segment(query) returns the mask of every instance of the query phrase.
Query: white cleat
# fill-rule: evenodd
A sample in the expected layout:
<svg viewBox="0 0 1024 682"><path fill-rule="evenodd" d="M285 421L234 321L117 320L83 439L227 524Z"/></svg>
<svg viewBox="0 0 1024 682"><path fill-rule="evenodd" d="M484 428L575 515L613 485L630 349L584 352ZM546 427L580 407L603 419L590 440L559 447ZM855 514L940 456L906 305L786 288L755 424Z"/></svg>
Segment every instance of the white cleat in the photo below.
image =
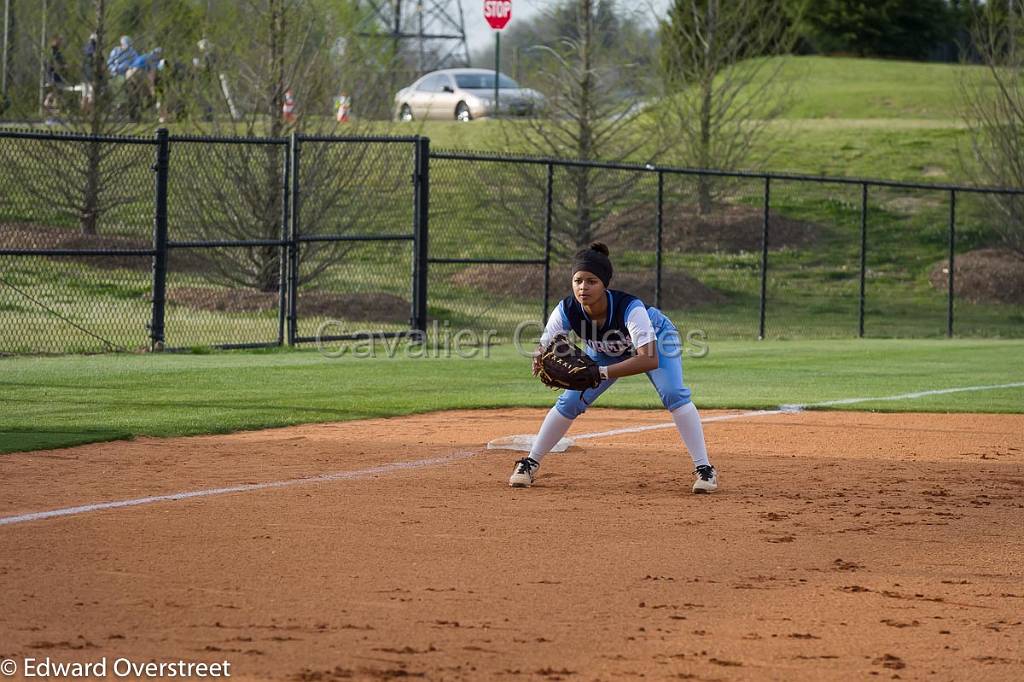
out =
<svg viewBox="0 0 1024 682"><path fill-rule="evenodd" d="M695 471L696 478L691 491L696 494L706 494L716 491L718 486L717 472L713 466L709 465L702 465L697 467Z"/></svg>
<svg viewBox="0 0 1024 682"><path fill-rule="evenodd" d="M527 488L531 486L533 482L535 473L539 467L539 462L529 457L517 461L513 472L509 480L509 486L516 488Z"/></svg>

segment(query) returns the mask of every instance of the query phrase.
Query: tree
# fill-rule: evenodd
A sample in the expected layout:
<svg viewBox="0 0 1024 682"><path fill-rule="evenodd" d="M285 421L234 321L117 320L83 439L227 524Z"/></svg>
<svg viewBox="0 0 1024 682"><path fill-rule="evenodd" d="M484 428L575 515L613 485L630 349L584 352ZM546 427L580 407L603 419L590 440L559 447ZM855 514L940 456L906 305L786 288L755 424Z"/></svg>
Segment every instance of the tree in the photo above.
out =
<svg viewBox="0 0 1024 682"><path fill-rule="evenodd" d="M114 26L123 30L137 25L127 18L136 14L141 0L92 0L55 6L46 16L50 31L46 45L35 45L36 85L30 95L25 90L15 107L19 116L30 119L38 115L39 63L44 63L47 118L52 126L62 131L97 136L113 136L138 132L138 123L153 102L153 70L135 70L131 76L118 76L108 73L106 61L109 47L119 41ZM50 210L76 219L83 235L97 235L104 218L127 206L148 201L152 191L149 169L153 159L146 149L99 141L71 142L59 141L34 141L8 149L5 161L16 170L22 188ZM159 5L160 12L147 15L147 30L134 34L135 44L143 52L156 47L154 36L166 37L187 27L194 9L190 0L169 0ZM88 54L77 46L92 46Z"/></svg>
<svg viewBox="0 0 1024 682"><path fill-rule="evenodd" d="M822 53L845 53L860 56L875 56L923 59L932 51L953 37L956 8L945 0L878 0L872 3L859 0L819 0L813 4L813 8L804 15L803 32L815 51Z"/></svg>
<svg viewBox="0 0 1024 682"><path fill-rule="evenodd" d="M547 99L540 114L524 122L501 121L506 147L522 149L539 156L616 162L658 159L671 142L671 136L654 133L658 121L638 101L647 88L638 64L622 61L622 52L613 52L608 45L620 44L603 32L628 23L617 16L614 2L589 0L567 0L550 9L544 22L563 26L571 16L572 26L554 46L541 49L546 56L533 80ZM568 253L608 234L602 222L616 204L632 193L643 174L632 173L624 178L604 170L585 167L570 167L566 169L570 191L554 196L556 212L568 218L557 221L553 231L555 253ZM543 193L544 180L525 171L522 182ZM536 231L523 226L523 237L536 240ZM514 212L521 207L509 206Z"/></svg>
<svg viewBox="0 0 1024 682"><path fill-rule="evenodd" d="M561 0L527 20L513 22L510 27L503 31L501 41L503 70L530 87L545 85L540 73L551 68L550 57L545 48L562 52L565 40L579 41L582 36L578 19L578 4L573 0ZM593 26L602 65L607 68L617 62L630 65L633 70L640 72L654 65L655 57L649 28L645 24L645 18L639 11L623 9L615 0L600 0L593 3ZM489 69L494 63L493 42L472 56L474 63Z"/></svg>
<svg viewBox="0 0 1024 682"><path fill-rule="evenodd" d="M734 169L751 160L755 143L765 135L768 123L782 112L788 92L780 77L784 62L765 58L787 53L793 44L792 22L779 0L675 0L666 19L660 26L661 48L661 69L666 95L663 107L681 138L679 160L685 165L703 168ZM714 184L710 177L702 175L698 178L699 209L702 216L712 211Z"/></svg>
<svg viewBox="0 0 1024 682"><path fill-rule="evenodd" d="M1024 8L1012 1L990 3L980 8L973 29L972 41L982 60L984 69L970 71L962 86L967 120L970 126L972 158L966 161L967 169L983 183L1001 187L1024 188ZM1007 247L1024 257L1024 200L1018 195L991 195L990 200L1001 219L993 224Z"/></svg>
<svg viewBox="0 0 1024 682"><path fill-rule="evenodd" d="M244 0L230 30L220 25L197 59L202 72L181 86L191 89L184 95L209 107L196 115L194 125L203 132L220 136L273 138L279 144L208 144L184 157L185 147L172 161L172 181L182 182L176 224L195 240L279 240L282 232L286 147L279 142L293 133L328 136L342 129L347 136L367 131L370 123L359 117L341 125L332 114L331 103L341 90L339 40L351 46L357 37L347 32L343 12L348 5L317 0ZM354 142L345 144L312 142L301 145L301 221L305 233L340 235L357 229L368 232L388 223L388 216L401 210L389 196L407 181L407 174L385 172L396 162L381 145ZM280 251L277 245L219 249L204 276L216 283L273 292L279 287ZM354 247L346 241L304 243L300 250L300 281L308 284L342 262ZM174 174L173 167L188 169Z"/></svg>
<svg viewBox="0 0 1024 682"><path fill-rule="evenodd" d="M405 62L412 63L414 57L403 53L401 44L389 38L380 17L365 3L344 0L333 5L336 13L339 35L332 49L335 56L343 90L350 95L360 117L387 120L393 119L394 111L393 98L401 77L412 72Z"/></svg>
<svg viewBox="0 0 1024 682"><path fill-rule="evenodd" d="M10 149L7 161L17 172L27 192L56 211L77 218L82 234L97 235L99 222L105 213L132 201L131 194L115 184L133 169L134 163L118 163L111 158L115 151L113 147L94 141L83 143L35 142ZM102 55L98 54L85 75L91 84L90 107L72 106L61 112L60 124L65 130L96 135L118 134L124 130L125 122L112 105L110 82ZM108 31L109 16L107 0L93 0L89 11L78 19L96 38L96 45L104 46ZM58 161L63 168L64 173L56 174L51 170ZM47 96L57 97L55 90Z"/></svg>

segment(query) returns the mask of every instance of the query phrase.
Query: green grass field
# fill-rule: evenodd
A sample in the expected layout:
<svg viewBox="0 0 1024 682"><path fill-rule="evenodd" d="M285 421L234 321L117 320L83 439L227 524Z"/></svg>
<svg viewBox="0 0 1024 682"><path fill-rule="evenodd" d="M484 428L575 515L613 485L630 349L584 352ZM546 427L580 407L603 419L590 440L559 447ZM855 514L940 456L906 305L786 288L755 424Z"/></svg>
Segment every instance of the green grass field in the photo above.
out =
<svg viewBox="0 0 1024 682"><path fill-rule="evenodd" d="M400 415L446 409L550 405L556 396L529 375L529 362L508 345L492 347L490 356L409 358L403 345L392 359L379 344L377 358L352 357L328 358L313 350L202 354L124 355L0 358L0 453L141 436L168 436L226 432L297 424ZM698 406L709 408L762 408L849 398L880 397L927 390L1024 382L1024 341L950 341L711 342L707 357L685 359L685 372ZM948 394L901 401L860 403L847 409L898 411L1024 412L1024 387L1006 389ZM643 376L625 380L599 402L603 406L661 408L656 395Z"/></svg>
<svg viewBox="0 0 1024 682"><path fill-rule="evenodd" d="M665 270L687 272L726 297L723 302L683 309L668 302L662 306L684 329L706 329L713 347L709 358L688 360L688 378L702 407L754 407L1024 380L1024 342L1011 340L1024 335L1024 307L1004 304L956 302L957 335L993 340L938 340L945 332L945 292L929 283L929 275L946 256L947 194L940 192L873 189L870 197L866 333L889 340L856 341L859 188L773 182L772 215L813 226L811 243L771 252L769 274L768 342L756 343L760 255L755 249L702 252L668 248ZM327 360L312 350L192 355L0 358L0 452L143 435L196 434L444 409L549 404L553 394L539 388L506 345L489 360ZM976 68L888 61L803 57L786 59L784 72L793 84L794 99L757 151L770 170L930 182L973 182L961 161L970 137L958 103L960 82L976 74ZM517 221L540 225L542 200L519 185L511 211L495 209L491 186L500 180L516 185L515 169L496 175L493 166L437 160L432 172L431 255L449 257L538 257L513 231ZM0 274L19 289L94 332L132 351L146 344L149 315L147 269L100 269L77 260L72 268L56 269L57 259L22 258L0 262ZM542 312L536 297L486 295L453 279L463 266L435 266L431 275L430 316L460 326L503 329ZM170 304L167 317L168 345L195 346L276 339L276 310L228 312ZM104 345L54 318L0 282L0 337L5 351L96 351ZM314 286L325 295L359 292L407 297L409 256L403 249L385 271L379 263L391 245L368 245ZM523 122L482 120L470 123L374 124L373 133L430 136L433 149L523 152L503 146L500 126L517 127ZM1024 409L1024 394L1019 388L860 405L856 409L1017 412ZM994 244L991 205L965 194L958 199L958 254ZM76 228L30 198L11 192L0 203L0 220ZM144 203L123 206L101 231L147 239L152 209L144 187ZM602 404L656 407L656 399L642 378L623 382ZM366 188L381 205L410 200L412 192L389 177L381 176L378 186ZM634 246L615 252L620 271L651 269L654 252ZM724 196L727 206L759 207L759 182L739 183ZM396 231L387 209L370 219L364 204L361 231ZM169 285L225 290L193 273L172 274ZM671 181L667 190L670 201L692 202L693 187ZM652 184L646 181L617 208L652 201ZM325 316L301 314L301 335L311 335Z"/></svg>

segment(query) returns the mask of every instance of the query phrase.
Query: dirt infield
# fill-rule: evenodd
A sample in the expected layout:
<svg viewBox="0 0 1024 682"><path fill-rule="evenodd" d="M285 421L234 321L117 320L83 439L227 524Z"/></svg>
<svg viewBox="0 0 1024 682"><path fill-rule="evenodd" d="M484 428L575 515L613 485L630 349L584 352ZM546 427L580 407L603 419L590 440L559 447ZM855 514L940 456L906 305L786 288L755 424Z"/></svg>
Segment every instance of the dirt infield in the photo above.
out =
<svg viewBox="0 0 1024 682"><path fill-rule="evenodd" d="M689 461L673 429L592 438L546 460L534 488L514 491L505 484L516 453L482 448L492 438L535 430L543 410L457 412L184 439L146 439L0 457L0 659L84 662L125 657L135 661L230 661L232 679L620 680L625 679L764 680L859 679L1011 680L1024 679L1024 415L942 415L821 412L751 416L705 425L713 460L721 470L722 490L711 496L692 496ZM32 512L221 487L241 490L15 522L9 518ZM579 433L666 422L664 412L593 409L573 427ZM305 482L272 487L254 486L297 479Z"/></svg>

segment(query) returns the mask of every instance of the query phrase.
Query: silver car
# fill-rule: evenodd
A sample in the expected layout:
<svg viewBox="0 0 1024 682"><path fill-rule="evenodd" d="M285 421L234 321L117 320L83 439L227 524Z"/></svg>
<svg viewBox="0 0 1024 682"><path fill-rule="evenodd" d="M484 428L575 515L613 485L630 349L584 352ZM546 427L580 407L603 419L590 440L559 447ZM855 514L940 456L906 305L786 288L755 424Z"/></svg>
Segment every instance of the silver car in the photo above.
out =
<svg viewBox="0 0 1024 682"><path fill-rule="evenodd" d="M465 121L494 114L494 70L467 68L438 70L427 74L395 95L395 112L398 120L405 121L432 119ZM499 74L499 113L503 115L531 116L543 100L542 95L535 90L520 87L516 82L504 74Z"/></svg>

